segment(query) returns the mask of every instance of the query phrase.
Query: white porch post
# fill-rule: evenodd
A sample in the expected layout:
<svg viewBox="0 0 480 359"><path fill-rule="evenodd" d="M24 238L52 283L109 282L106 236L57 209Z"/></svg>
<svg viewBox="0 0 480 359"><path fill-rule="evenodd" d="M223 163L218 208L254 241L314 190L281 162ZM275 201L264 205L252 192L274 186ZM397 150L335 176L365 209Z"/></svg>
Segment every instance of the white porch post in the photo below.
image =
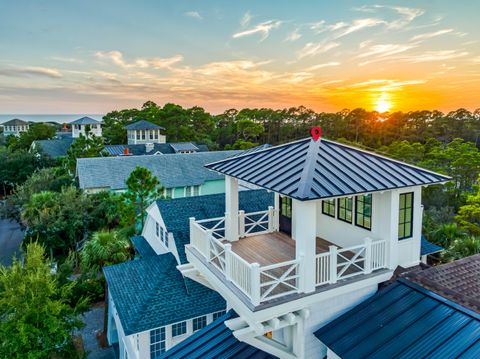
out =
<svg viewBox="0 0 480 359"><path fill-rule="evenodd" d="M280 226L279 227L280 211L280 194L276 192L274 194L274 230L277 231L279 230Z"/></svg>
<svg viewBox="0 0 480 359"><path fill-rule="evenodd" d="M296 260L303 260L303 264L299 267L303 269L300 274L300 290L306 293L315 291L316 278L315 274L316 264L316 228L317 218L316 213L317 205L316 201L301 201L294 199L292 201L292 233L294 237L296 245Z"/></svg>
<svg viewBox="0 0 480 359"><path fill-rule="evenodd" d="M239 214L238 181L236 178L229 176L225 176L225 198L226 202L225 211L225 236L227 240L231 241L235 241L239 239L239 220L238 222Z"/></svg>

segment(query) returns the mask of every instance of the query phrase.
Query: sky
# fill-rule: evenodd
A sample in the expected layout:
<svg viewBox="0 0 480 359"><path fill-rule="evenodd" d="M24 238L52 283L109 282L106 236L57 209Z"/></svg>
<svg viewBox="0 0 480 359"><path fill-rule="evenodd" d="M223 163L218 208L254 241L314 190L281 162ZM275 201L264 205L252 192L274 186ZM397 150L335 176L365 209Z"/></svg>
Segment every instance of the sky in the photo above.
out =
<svg viewBox="0 0 480 359"><path fill-rule="evenodd" d="M471 0L433 1L277 1L111 0L0 0L0 113L36 114L75 113L104 113L117 109L139 107L148 99L161 105L170 102L189 107L200 106L215 114L231 108L260 107L283 108L302 105L318 111L337 111L359 107L381 111L439 110L448 111L463 107L472 110L480 107L480 2Z"/></svg>

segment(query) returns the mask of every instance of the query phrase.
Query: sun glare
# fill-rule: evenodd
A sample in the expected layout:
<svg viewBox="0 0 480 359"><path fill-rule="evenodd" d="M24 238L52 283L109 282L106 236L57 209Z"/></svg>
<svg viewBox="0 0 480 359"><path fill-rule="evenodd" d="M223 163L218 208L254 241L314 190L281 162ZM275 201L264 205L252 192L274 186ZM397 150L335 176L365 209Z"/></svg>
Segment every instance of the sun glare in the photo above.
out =
<svg viewBox="0 0 480 359"><path fill-rule="evenodd" d="M389 99L388 95L384 93L382 93L377 99L375 102L375 106L374 108L377 112L382 113L387 112L391 109L392 105L391 101Z"/></svg>

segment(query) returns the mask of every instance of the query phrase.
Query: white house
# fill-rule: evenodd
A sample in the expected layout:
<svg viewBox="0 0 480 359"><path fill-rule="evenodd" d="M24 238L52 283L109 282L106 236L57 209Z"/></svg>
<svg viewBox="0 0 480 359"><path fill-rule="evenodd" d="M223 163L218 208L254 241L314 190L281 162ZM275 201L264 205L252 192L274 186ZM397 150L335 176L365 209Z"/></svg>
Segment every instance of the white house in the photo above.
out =
<svg viewBox="0 0 480 359"><path fill-rule="evenodd" d="M166 137L160 133L165 128L144 120L141 120L124 127L127 131L127 138L128 144L151 144L158 143L156 144L166 143Z"/></svg>
<svg viewBox="0 0 480 359"><path fill-rule="evenodd" d="M98 121L89 117L83 117L70 123L71 127L72 134L72 138L79 138L81 135L87 137L85 136L93 135L97 137L101 137L102 133L101 122Z"/></svg>
<svg viewBox="0 0 480 359"><path fill-rule="evenodd" d="M421 231L423 208L421 202L422 186L447 182L449 177L329 140L305 139L212 163L206 166L226 176L225 213L221 215L215 212L207 219L204 211L190 217L189 240L184 248L188 263L178 266L185 276L215 289L239 316L225 323L236 339L280 358L314 358L327 356L327 347L314 336L314 332L336 317L375 294L379 284L390 279L398 266L408 268L419 264L421 251ZM275 200L267 207L249 211L239 205L238 180L247 182L270 191ZM177 203L177 213L194 211Z"/></svg>
<svg viewBox="0 0 480 359"><path fill-rule="evenodd" d="M21 133L26 132L28 131L29 127L29 123L25 121L18 119L12 119L12 120L5 122L2 124L3 128L3 133L4 137L12 135L19 137Z"/></svg>

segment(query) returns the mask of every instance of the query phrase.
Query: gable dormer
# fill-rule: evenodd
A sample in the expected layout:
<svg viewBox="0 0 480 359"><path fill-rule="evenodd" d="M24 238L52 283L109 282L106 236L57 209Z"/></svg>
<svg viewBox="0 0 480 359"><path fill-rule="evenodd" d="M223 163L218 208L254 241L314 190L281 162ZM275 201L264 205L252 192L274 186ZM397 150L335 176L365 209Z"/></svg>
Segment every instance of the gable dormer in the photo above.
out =
<svg viewBox="0 0 480 359"><path fill-rule="evenodd" d="M164 135L161 134L161 130L164 130L164 128L160 126L144 120L141 120L124 127L127 131L127 136L128 144L144 144L165 143L166 139Z"/></svg>

